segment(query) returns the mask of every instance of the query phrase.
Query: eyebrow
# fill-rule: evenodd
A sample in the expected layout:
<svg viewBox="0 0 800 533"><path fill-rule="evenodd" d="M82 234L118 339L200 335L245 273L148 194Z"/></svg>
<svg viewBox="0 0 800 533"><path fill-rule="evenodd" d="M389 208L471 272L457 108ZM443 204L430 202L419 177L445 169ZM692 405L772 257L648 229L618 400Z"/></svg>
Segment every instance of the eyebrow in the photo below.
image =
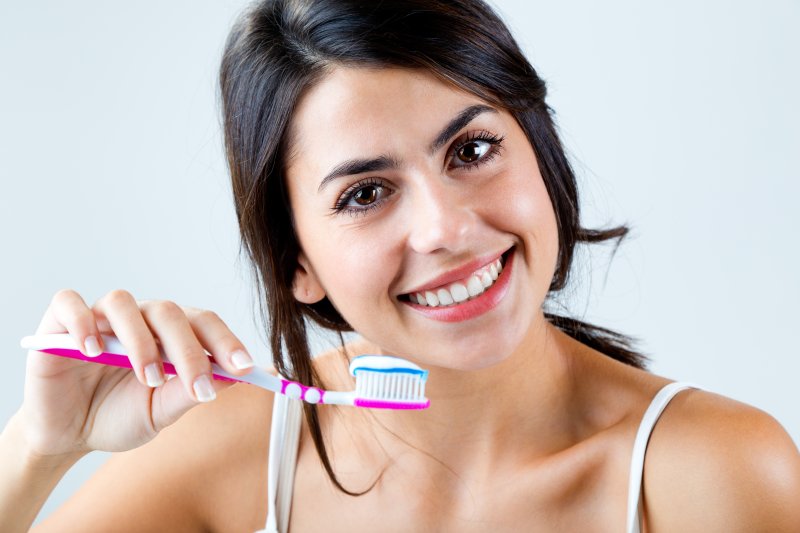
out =
<svg viewBox="0 0 800 533"><path fill-rule="evenodd" d="M468 124L476 117L481 114L487 112L498 113L495 109L486 105L478 104L466 108L462 111L446 125L436 137L429 147L430 154L432 154L439 150L446 142Z"/></svg>
<svg viewBox="0 0 800 533"><path fill-rule="evenodd" d="M376 172L388 169L399 167L399 163L396 159L383 155L376 158L368 159L353 159L342 162L324 177L319 186L318 193L331 181L339 177L369 172Z"/></svg>
<svg viewBox="0 0 800 533"><path fill-rule="evenodd" d="M323 178L318 188L318 192L322 191L330 182L340 177L369 172L376 172L384 170L398 168L400 165L398 160L385 154L375 158L357 159L346 160L335 167ZM445 143L480 114L487 112L497 113L497 110L489 106L481 104L476 104L464 109L441 130L429 146L429 152L432 154L439 150Z"/></svg>

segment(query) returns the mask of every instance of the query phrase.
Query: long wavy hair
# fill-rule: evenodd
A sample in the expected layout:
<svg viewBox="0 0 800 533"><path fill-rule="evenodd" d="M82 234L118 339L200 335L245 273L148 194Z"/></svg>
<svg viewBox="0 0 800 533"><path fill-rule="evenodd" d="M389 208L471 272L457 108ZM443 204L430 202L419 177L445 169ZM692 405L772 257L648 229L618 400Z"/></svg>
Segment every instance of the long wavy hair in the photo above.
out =
<svg viewBox="0 0 800 533"><path fill-rule="evenodd" d="M307 319L340 334L353 330L326 298L315 304L301 304L293 297L292 286L299 250L284 182L287 129L299 98L334 66L423 69L513 115L531 143L557 219L559 245L557 267L548 291L548 302L566 287L577 244L616 240L615 251L630 229L623 225L604 230L582 228L576 179L558 136L551 109L545 102L546 86L521 51L505 24L489 6L478 0L265 0L254 3L240 16L227 39L220 71L220 83L225 145L242 243L252 266L258 287L262 313L268 325L274 364L281 374L310 385L323 386L313 367L307 335ZM617 360L644 369L647 358L632 347L636 341L628 336L569 317L545 312L546 319L573 338ZM339 483L326 452L316 406L305 404L305 415L319 458L334 484L345 493L352 494Z"/></svg>

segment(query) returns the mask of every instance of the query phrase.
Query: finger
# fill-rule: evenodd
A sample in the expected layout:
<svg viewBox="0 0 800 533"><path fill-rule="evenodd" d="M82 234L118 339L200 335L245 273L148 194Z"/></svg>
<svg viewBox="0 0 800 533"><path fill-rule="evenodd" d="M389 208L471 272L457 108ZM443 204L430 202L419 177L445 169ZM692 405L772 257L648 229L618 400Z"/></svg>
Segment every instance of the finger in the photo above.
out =
<svg viewBox="0 0 800 533"><path fill-rule="evenodd" d="M102 341L94 315L83 299L76 291L68 289L56 292L36 331L37 334L67 332L72 337L82 353L91 357L95 357L102 353Z"/></svg>
<svg viewBox="0 0 800 533"><path fill-rule="evenodd" d="M115 290L102 297L93 307L97 314L104 317L111 329L126 349L132 367L139 381L150 387L156 387L161 385L165 382L161 357L153 334L148 326L136 301L129 292L122 290Z"/></svg>
<svg viewBox="0 0 800 533"><path fill-rule="evenodd" d="M212 311L184 307L184 311L195 335L208 352L212 354L216 362L227 371L239 375L247 374L254 365L254 361L242 343L233 333L219 316Z"/></svg>
<svg viewBox="0 0 800 533"><path fill-rule="evenodd" d="M178 379L173 379L168 381L165 385L153 391L152 404L152 416L153 426L156 431L159 431L175 422L189 410L194 407L199 405L194 398L186 394L184 384ZM229 381L213 380L212 383L215 390L218 394L222 389L235 385L233 381Z"/></svg>
<svg viewBox="0 0 800 533"><path fill-rule="evenodd" d="M209 358L200 342L195 335L183 310L175 302L165 301L145 302L141 307L142 315L150 329L158 338L164 351L174 366L189 395L201 402L207 402L216 398Z"/></svg>

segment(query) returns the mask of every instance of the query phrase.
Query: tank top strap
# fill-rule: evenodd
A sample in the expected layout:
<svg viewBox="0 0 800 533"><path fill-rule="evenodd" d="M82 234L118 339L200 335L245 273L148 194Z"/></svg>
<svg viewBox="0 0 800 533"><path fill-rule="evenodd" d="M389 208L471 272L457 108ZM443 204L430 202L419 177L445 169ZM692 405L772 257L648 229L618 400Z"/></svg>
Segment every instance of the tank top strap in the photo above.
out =
<svg viewBox="0 0 800 533"><path fill-rule="evenodd" d="M302 417L302 406L300 401L290 399L282 395L276 395L273 407L268 465L268 510L265 528L255 533L285 533L288 529L291 502ZM646 448L654 426L662 412L678 392L688 388L703 389L700 386L686 382L673 382L662 388L655 396L644 414L634 442L630 472L627 511L626 529L627 533L642 533L641 486Z"/></svg>
<svg viewBox="0 0 800 533"><path fill-rule="evenodd" d="M674 396L679 392L688 388L703 389L699 386L688 382L673 382L663 387L655 396L645 412L641 422L634 442L631 463L628 495L626 529L627 533L641 533L642 527L641 488L646 448L652 431L659 417Z"/></svg>
<svg viewBox="0 0 800 533"><path fill-rule="evenodd" d="M267 520L264 528L255 533L285 533L288 528L299 440L302 418L302 401L289 398L281 394L276 394L274 399L269 448L267 485L268 501Z"/></svg>

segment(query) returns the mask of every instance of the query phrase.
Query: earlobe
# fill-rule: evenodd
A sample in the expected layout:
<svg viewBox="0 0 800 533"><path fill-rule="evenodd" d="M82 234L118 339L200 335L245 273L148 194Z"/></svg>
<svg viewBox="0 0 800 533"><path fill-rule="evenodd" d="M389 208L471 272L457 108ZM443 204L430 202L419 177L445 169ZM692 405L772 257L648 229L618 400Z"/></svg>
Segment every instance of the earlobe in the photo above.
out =
<svg viewBox="0 0 800 533"><path fill-rule="evenodd" d="M316 303L323 299L326 295L324 290L316 276L313 272L307 259L301 251L298 257L298 265L295 271L292 290L295 297L300 303L311 304Z"/></svg>

